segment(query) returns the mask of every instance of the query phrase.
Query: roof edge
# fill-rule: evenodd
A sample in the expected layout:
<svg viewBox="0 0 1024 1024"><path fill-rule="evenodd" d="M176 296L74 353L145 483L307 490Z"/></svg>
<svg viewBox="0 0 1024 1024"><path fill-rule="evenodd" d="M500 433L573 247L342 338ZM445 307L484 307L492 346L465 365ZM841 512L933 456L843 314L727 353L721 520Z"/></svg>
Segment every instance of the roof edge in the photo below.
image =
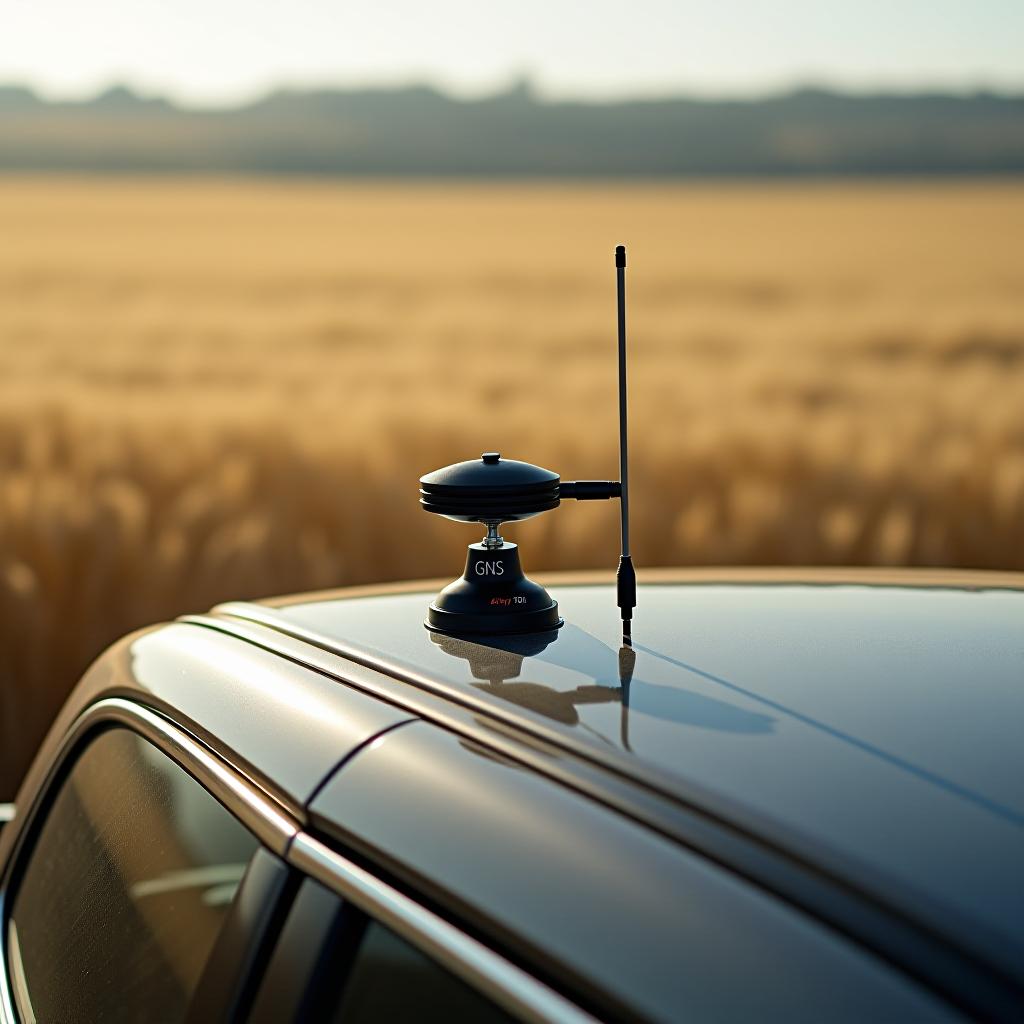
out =
<svg viewBox="0 0 1024 1024"><path fill-rule="evenodd" d="M834 586L849 585L967 589L1005 589L1024 590L1024 572L968 569L864 567L780 567L717 567L683 568L668 567L637 569L638 582L642 585L791 584ZM252 602L266 607L279 608L293 605L355 598L417 593L432 594L451 582L448 578L423 579L366 584L263 598ZM578 586L611 585L615 580L614 570L576 570L537 573L531 577L546 586Z"/></svg>

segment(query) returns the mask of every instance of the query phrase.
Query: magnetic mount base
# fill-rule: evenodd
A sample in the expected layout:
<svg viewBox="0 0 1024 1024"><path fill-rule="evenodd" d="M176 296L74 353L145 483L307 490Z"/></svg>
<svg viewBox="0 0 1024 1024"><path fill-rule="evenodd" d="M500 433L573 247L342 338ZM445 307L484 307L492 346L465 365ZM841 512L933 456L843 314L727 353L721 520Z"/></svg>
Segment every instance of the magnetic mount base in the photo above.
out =
<svg viewBox="0 0 1024 1024"><path fill-rule="evenodd" d="M528 579L522 572L517 544L505 542L499 547L487 547L482 543L469 544L464 575L443 589L430 605L425 626L435 632L456 636L525 634L557 629L563 625L556 603L542 586Z"/></svg>

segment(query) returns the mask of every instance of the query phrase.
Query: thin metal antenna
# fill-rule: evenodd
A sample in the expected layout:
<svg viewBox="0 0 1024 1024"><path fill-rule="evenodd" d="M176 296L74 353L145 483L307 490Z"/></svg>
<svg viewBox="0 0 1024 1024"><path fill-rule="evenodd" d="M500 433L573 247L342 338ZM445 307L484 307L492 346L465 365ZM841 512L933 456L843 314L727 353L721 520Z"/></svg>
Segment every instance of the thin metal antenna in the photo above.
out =
<svg viewBox="0 0 1024 1024"><path fill-rule="evenodd" d="M617 572L617 604L620 609L623 628L623 645L631 646L631 623L633 610L636 605L636 579L630 551L629 530L628 448L627 425L625 282L626 255L624 245L618 245L615 251L615 261L617 286L618 349L619 431L621 551Z"/></svg>

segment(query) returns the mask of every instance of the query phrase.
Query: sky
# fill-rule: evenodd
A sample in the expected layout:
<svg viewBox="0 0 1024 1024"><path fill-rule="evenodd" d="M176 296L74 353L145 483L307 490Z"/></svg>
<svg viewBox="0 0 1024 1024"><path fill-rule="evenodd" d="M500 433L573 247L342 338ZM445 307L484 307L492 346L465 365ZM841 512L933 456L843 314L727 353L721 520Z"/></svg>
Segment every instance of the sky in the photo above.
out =
<svg viewBox="0 0 1024 1024"><path fill-rule="evenodd" d="M358 86L430 82L458 95L480 95L497 90L527 75L542 94L554 97L602 98L687 92L710 95L753 95L798 84L830 84L851 89L940 87L955 90L1024 88L1024 0L617 0L361 0L4 0L0 55L0 82L29 84L50 97L81 97L119 82L198 106L242 102L276 87Z"/></svg>

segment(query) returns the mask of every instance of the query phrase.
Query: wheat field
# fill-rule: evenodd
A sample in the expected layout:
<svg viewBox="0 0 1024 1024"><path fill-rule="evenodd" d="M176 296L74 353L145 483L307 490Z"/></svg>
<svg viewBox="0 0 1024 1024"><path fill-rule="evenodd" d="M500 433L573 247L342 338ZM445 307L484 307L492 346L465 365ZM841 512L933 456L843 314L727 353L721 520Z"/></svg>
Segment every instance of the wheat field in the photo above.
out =
<svg viewBox="0 0 1024 1024"><path fill-rule="evenodd" d="M90 659L125 630L227 599L380 580L454 574L476 529L435 520L417 509L419 474L491 449L551 467L567 478L616 475L613 245L629 244L634 553L639 564L871 564L1024 568L1024 185L1015 183L698 185L446 184L7 178L0 185L0 795L8 796L61 700ZM573 505L505 532L524 541L525 568L613 567L618 549L613 504Z"/></svg>

